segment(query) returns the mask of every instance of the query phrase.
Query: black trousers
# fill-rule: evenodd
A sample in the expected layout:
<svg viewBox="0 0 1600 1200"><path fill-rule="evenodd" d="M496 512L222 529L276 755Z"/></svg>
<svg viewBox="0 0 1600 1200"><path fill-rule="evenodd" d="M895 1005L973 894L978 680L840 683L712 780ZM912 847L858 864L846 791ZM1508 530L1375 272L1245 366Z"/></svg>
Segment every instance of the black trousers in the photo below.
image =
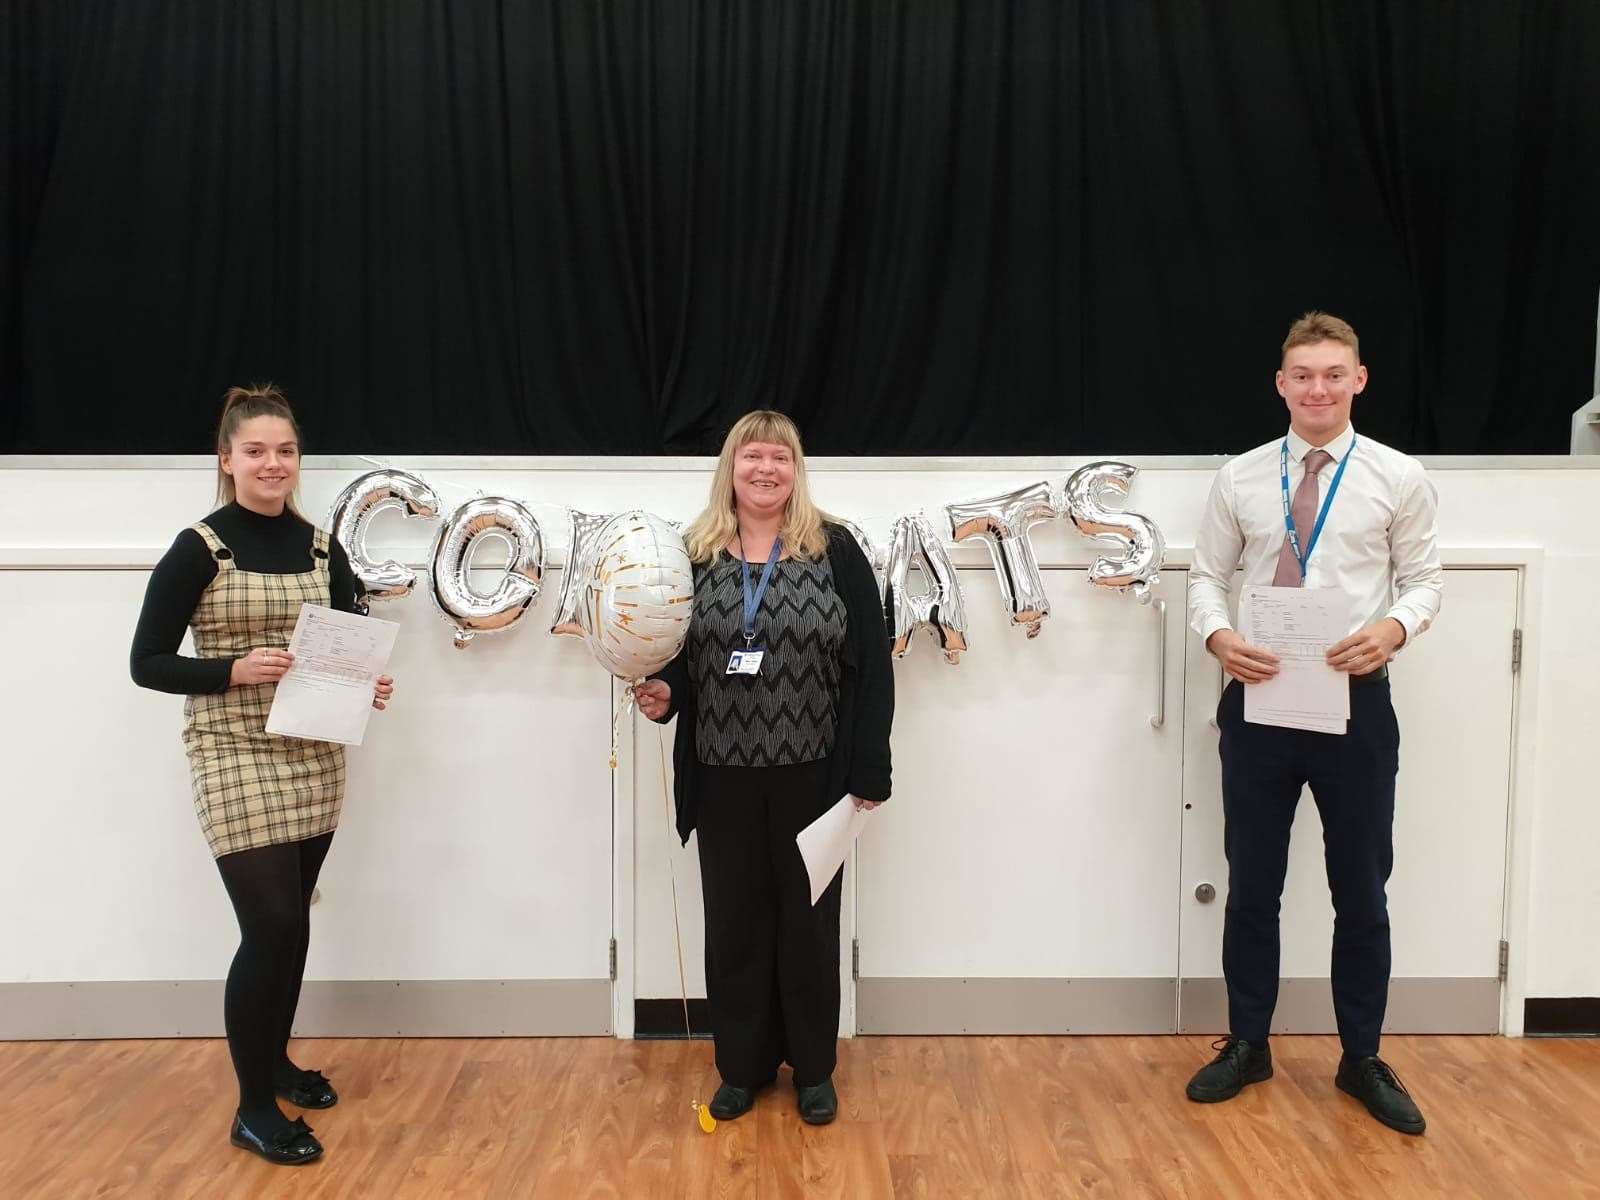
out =
<svg viewBox="0 0 1600 1200"><path fill-rule="evenodd" d="M737 1086L754 1086L771 1078L783 1061L791 1063L796 1084L809 1086L829 1079L835 1068L840 1007L839 936L842 871L812 907L806 872L794 839L796 834L840 798L823 796L824 762L759 768L700 766L697 776L697 831L705 911L707 992L717 1067L724 1081Z"/></svg>
<svg viewBox="0 0 1600 1200"><path fill-rule="evenodd" d="M1335 914L1331 967L1334 1008L1344 1052L1355 1057L1377 1054L1387 999L1391 962L1390 927L1385 886L1393 865L1392 828L1400 735L1386 679L1351 683L1351 716L1346 735L1338 736L1245 723L1243 717L1244 687L1232 681L1219 703L1226 854L1229 872L1223 951L1231 1033L1254 1044L1265 1044L1278 994L1280 953L1279 914L1292 824L1302 787L1310 785L1323 825L1326 870Z"/></svg>

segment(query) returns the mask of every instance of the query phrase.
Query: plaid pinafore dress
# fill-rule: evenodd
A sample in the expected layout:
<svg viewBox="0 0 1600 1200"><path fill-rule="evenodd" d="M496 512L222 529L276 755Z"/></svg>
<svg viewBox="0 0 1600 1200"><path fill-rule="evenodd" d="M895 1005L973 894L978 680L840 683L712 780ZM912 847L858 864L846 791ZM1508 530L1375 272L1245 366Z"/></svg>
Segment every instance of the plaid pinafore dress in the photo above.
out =
<svg viewBox="0 0 1600 1200"><path fill-rule="evenodd" d="M299 841L333 831L337 826L346 779L343 745L267 734L265 728L276 684L230 687L221 693L188 696L185 708L184 743L190 765L195 809L213 857L269 845ZM190 620L197 656L239 658L256 647L287 648L303 602L326 606L330 596L328 536L320 527L314 532L311 570L286 576L238 570L231 552L204 522L194 525L216 561L217 573L202 595Z"/></svg>

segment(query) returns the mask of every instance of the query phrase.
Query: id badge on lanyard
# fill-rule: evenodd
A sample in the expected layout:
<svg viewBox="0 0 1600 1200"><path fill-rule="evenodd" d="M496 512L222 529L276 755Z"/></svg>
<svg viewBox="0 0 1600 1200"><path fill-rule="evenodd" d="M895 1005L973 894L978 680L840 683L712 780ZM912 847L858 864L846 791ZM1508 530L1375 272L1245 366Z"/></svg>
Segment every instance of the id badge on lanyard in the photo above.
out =
<svg viewBox="0 0 1600 1200"><path fill-rule="evenodd" d="M781 538L775 538L767 561L753 590L748 560L744 557L741 537L741 573L743 593L743 625L744 647L731 651L725 675L758 675L764 659L765 649L755 647L755 617L770 583L775 566L781 554Z"/></svg>
<svg viewBox="0 0 1600 1200"><path fill-rule="evenodd" d="M765 651L761 649L732 650L725 675L755 675L759 674Z"/></svg>

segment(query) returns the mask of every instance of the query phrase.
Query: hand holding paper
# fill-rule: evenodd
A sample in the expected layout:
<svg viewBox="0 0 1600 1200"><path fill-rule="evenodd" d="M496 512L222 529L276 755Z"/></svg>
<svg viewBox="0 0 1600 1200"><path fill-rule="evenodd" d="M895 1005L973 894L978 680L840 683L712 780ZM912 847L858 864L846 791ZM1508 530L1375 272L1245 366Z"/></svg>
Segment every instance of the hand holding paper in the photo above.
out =
<svg viewBox="0 0 1600 1200"><path fill-rule="evenodd" d="M379 689L378 682L390 656L399 627L397 623L307 604L302 606L289 647L294 663L278 683L266 726L267 733L353 745L361 744ZM393 688L390 680L381 699L386 700Z"/></svg>
<svg viewBox="0 0 1600 1200"><path fill-rule="evenodd" d="M855 808L854 797L846 795L796 836L796 842L808 873L811 903L815 905L841 867L856 837L865 826L871 810Z"/></svg>
<svg viewBox="0 0 1600 1200"><path fill-rule="evenodd" d="M1406 639L1406 630L1395 617L1385 617L1377 622L1359 629L1329 648L1326 657L1335 669L1345 673L1362 674L1375 670L1391 661Z"/></svg>
<svg viewBox="0 0 1600 1200"><path fill-rule="evenodd" d="M1349 715L1349 679L1327 662L1327 652L1348 625L1348 599L1337 590L1260 586L1247 586L1241 596L1240 619L1249 642L1279 656L1279 671L1274 677L1245 686L1244 718L1248 722L1334 734L1345 734Z"/></svg>

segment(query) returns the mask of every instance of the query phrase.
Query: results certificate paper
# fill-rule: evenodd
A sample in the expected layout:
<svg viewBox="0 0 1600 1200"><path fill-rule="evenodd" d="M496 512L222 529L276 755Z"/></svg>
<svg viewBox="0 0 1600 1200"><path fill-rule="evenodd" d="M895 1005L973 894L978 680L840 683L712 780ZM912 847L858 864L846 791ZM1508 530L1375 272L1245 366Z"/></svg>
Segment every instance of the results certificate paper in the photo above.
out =
<svg viewBox="0 0 1600 1200"><path fill-rule="evenodd" d="M843 864L854 841L866 824L871 810L857 810L848 794L795 836L808 875L811 903L815 905Z"/></svg>
<svg viewBox="0 0 1600 1200"><path fill-rule="evenodd" d="M1339 590L1295 588L1248 585L1241 595L1240 622L1247 641L1280 656L1280 673L1266 682L1244 685L1244 717L1247 722L1342 735L1346 732L1349 715L1349 677L1326 663L1326 651L1345 636L1348 626L1349 599Z"/></svg>
<svg viewBox="0 0 1600 1200"><path fill-rule="evenodd" d="M375 682L388 663L399 627L395 622L350 614L321 606L303 604L288 649L295 663L278 683L265 729L271 734L360 746L372 711Z"/></svg>

